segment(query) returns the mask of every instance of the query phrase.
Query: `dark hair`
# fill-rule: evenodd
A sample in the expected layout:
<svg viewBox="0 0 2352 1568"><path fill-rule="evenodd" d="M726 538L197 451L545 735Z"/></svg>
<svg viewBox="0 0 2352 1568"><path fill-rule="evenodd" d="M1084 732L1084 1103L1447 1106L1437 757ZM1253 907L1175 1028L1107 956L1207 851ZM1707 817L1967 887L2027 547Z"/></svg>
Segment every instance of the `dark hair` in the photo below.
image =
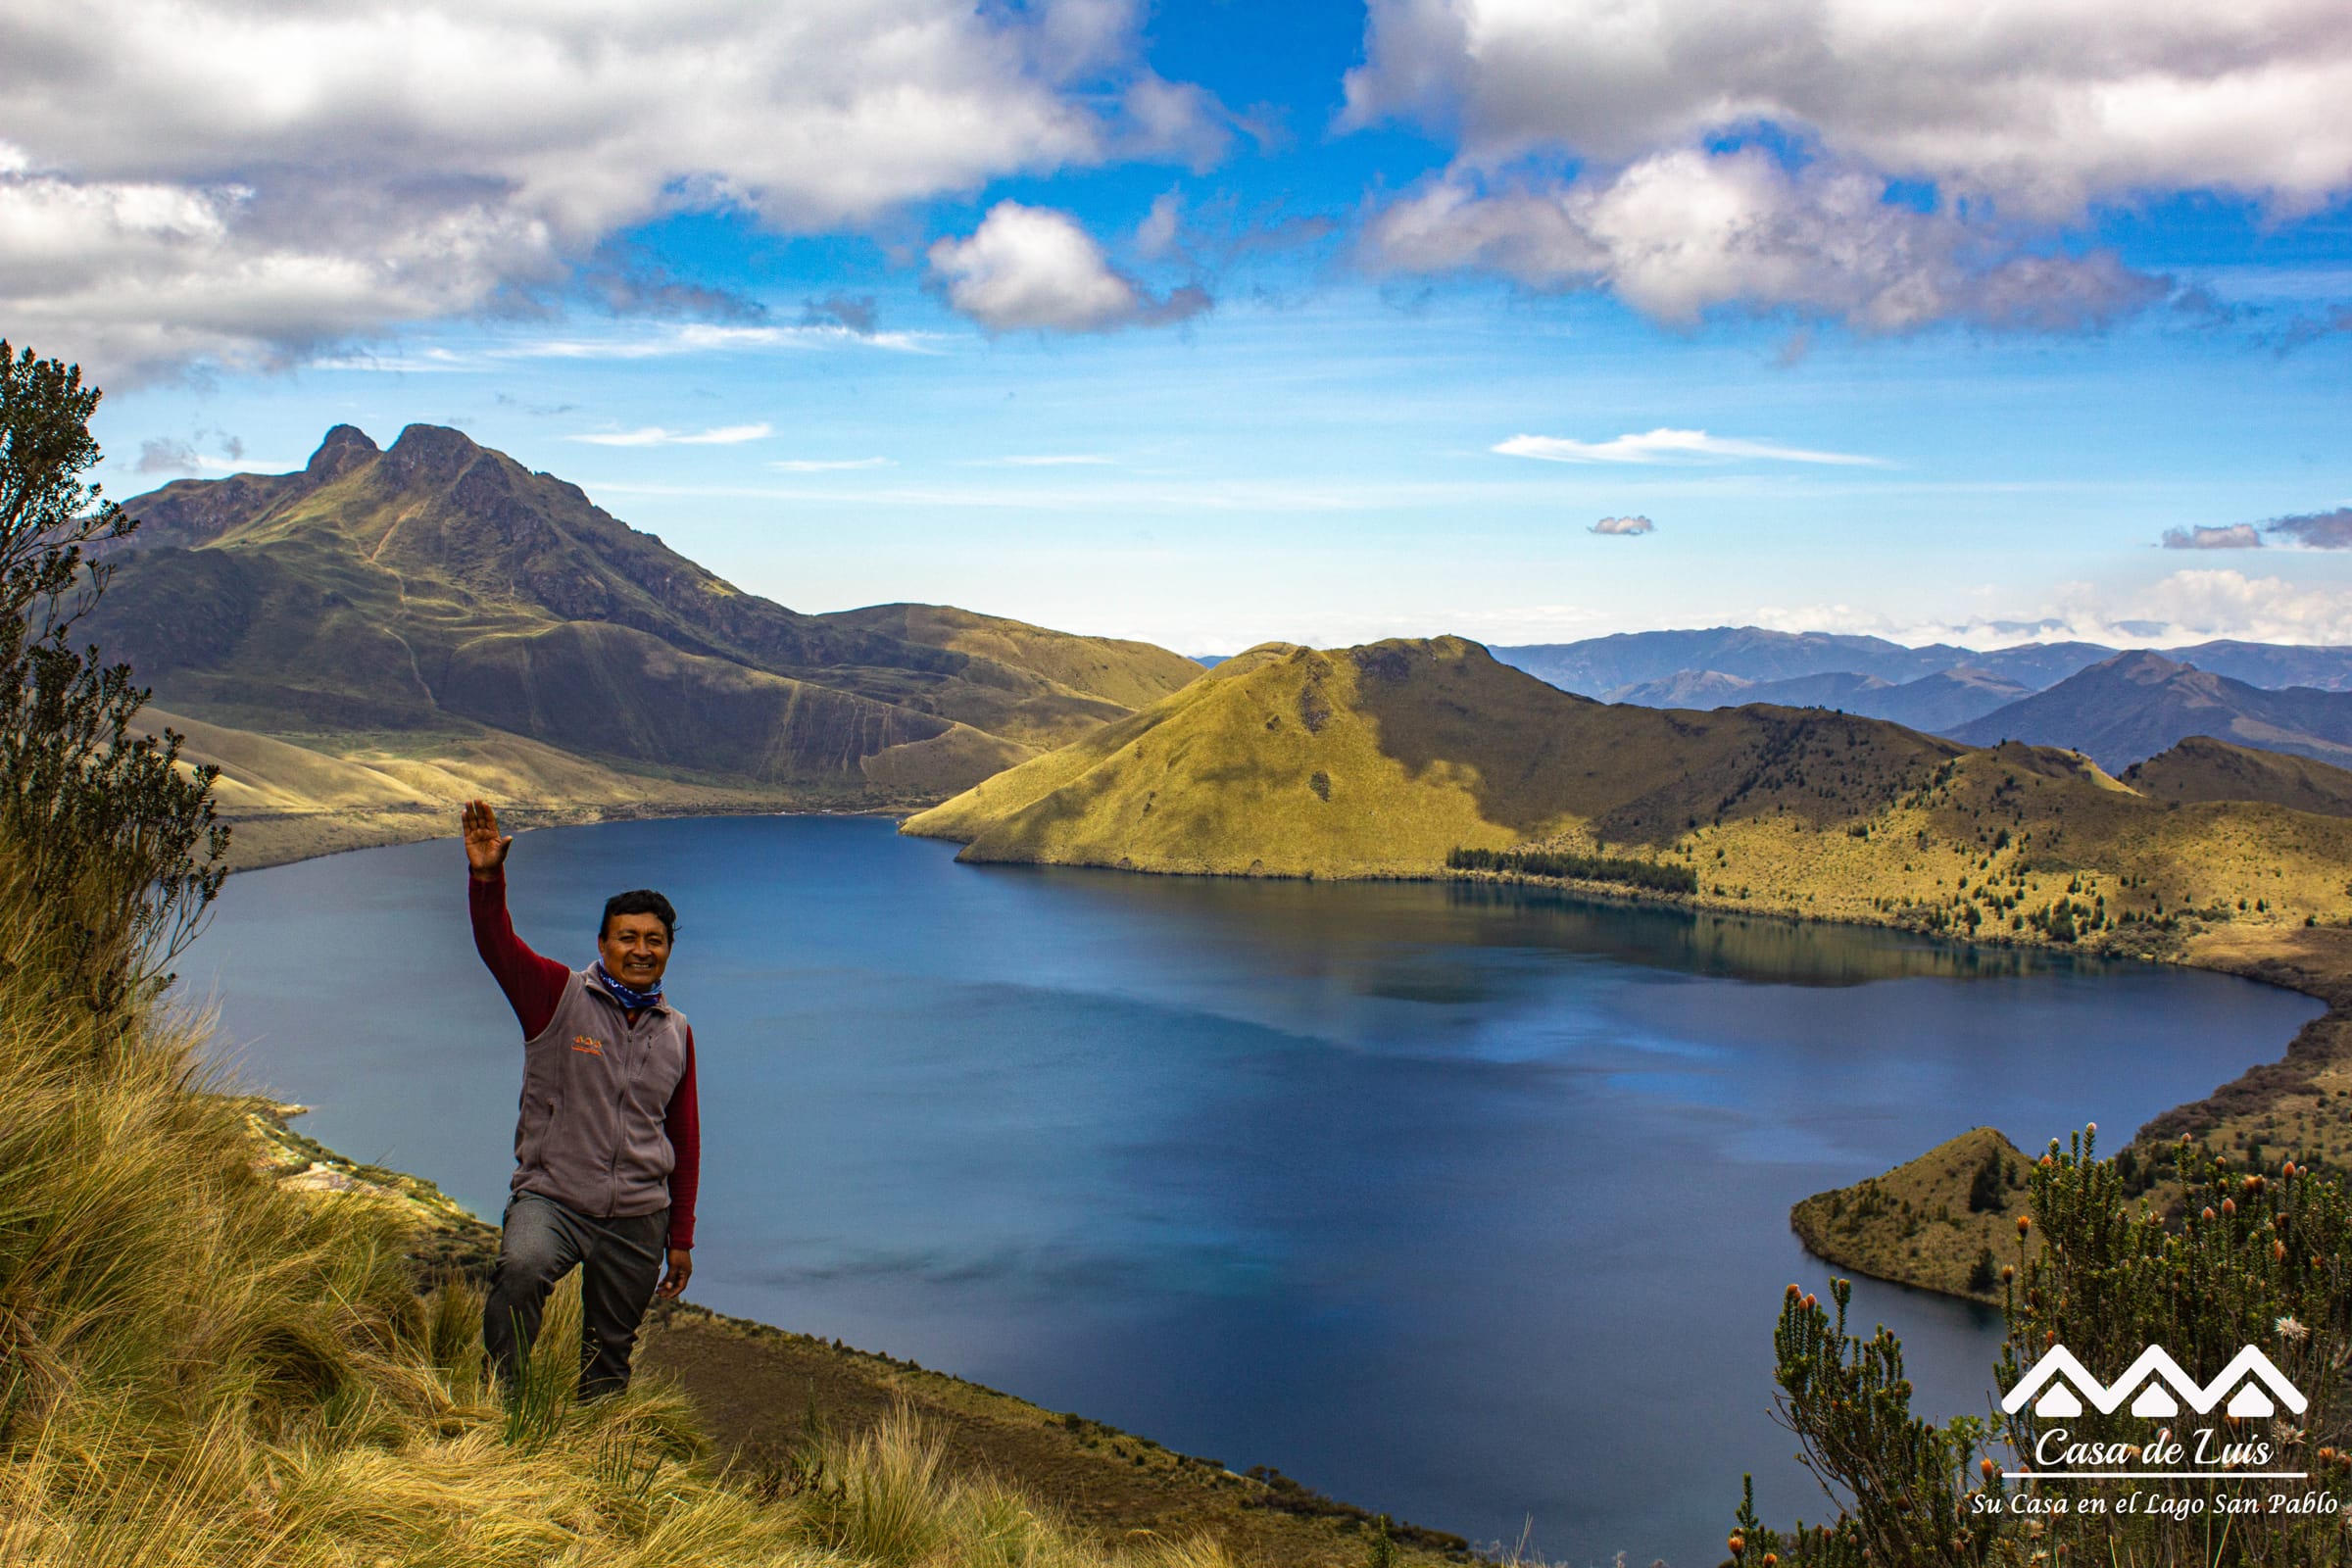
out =
<svg viewBox="0 0 2352 1568"><path fill-rule="evenodd" d="M675 912L669 901L661 893L648 889L639 889L614 895L607 901L600 925L599 941L606 935L614 916L629 914L653 914L662 922L666 939L674 942Z"/></svg>

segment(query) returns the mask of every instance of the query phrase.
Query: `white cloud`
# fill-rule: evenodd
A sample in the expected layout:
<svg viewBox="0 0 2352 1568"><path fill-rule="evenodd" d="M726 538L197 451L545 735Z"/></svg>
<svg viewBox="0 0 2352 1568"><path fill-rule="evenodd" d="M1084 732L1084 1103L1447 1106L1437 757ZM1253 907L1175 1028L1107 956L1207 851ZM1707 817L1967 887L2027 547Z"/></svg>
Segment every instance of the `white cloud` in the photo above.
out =
<svg viewBox="0 0 2352 1568"><path fill-rule="evenodd" d="M2194 188L2246 192L2288 210L2312 208L2352 185L2352 27L2340 0L2240 0L2233 5L2151 4L2138 0L1697 0L1631 5L1585 0L1370 0L1364 66L1348 74L1344 126L1403 118L1458 134L1467 159L1487 167L1529 151L1564 148L1606 165L1627 166L1665 148L1695 145L1709 133L1768 122L1819 144L1832 157L1892 175L1936 180L1956 196L1991 196L2012 212L2065 219L2093 201Z"/></svg>
<svg viewBox="0 0 2352 1568"><path fill-rule="evenodd" d="M1183 206L1181 194L1171 189L1154 198L1144 220L1138 224L1134 237L1135 252L1148 260L1157 260L1173 251L1179 235Z"/></svg>
<svg viewBox="0 0 2352 1568"><path fill-rule="evenodd" d="M1660 427L1646 432L1626 434L1598 442L1522 434L1496 444L1492 450L1497 454L1562 463L1650 465L1708 459L1746 459L1846 466L1887 466L1885 461L1872 457L1792 447L1766 441L1712 436L1705 431Z"/></svg>
<svg viewBox="0 0 2352 1568"><path fill-rule="evenodd" d="M799 473L823 472L879 468L893 466L890 459L879 457L848 460L814 460L801 459L770 462L769 466L780 471Z"/></svg>
<svg viewBox="0 0 2352 1568"><path fill-rule="evenodd" d="M991 178L1146 157L1199 165L1219 155L1229 134L1214 99L1140 65L1140 11L1130 0L1053 0L1031 7L976 7L957 0L701 0L670 7L549 6L534 0L425 0L407 7L289 7L270 0L95 0L74 7L16 6L0 14L0 59L23 63L0 97L0 304L14 333L114 378L168 373L199 360L237 368L281 365L416 320L481 312L564 288L616 233L679 210L731 210L791 233L857 227L924 198L978 188ZM619 292L640 303L680 294L631 284Z"/></svg>
<svg viewBox="0 0 2352 1568"><path fill-rule="evenodd" d="M708 353L745 352L765 349L797 350L859 346L920 354L940 354L942 335L922 332L861 332L844 324L749 325L691 322L669 326L653 335L627 335L535 339L488 350L492 359L643 360Z"/></svg>
<svg viewBox="0 0 2352 1568"><path fill-rule="evenodd" d="M1953 319L1993 326L2059 329L2100 325L2162 297L2166 283L2129 270L2108 254L2021 253L2008 231L1889 201L1885 178L1826 164L1792 172L1759 147L1715 154L1684 149L1658 153L1620 171L1596 172L1556 184L1487 184L1457 170L1380 211L1365 230L1362 255L1374 270L1424 273L1484 270L1542 290L1606 288L1645 315L1677 326L1691 326L1722 306L1840 320L1866 333L1899 333Z"/></svg>
<svg viewBox="0 0 2352 1568"><path fill-rule="evenodd" d="M1098 331L1141 323L1178 320L1209 307L1207 294L1193 284L1156 299L1110 266L1101 247L1070 215L1005 200L993 207L969 239L943 238L930 248L928 261L952 307L993 331L1024 330Z"/></svg>
<svg viewBox="0 0 2352 1568"><path fill-rule="evenodd" d="M1653 532L1656 526L1648 516L1637 514L1601 517L1587 531L1603 536L1641 536Z"/></svg>
<svg viewBox="0 0 2352 1568"><path fill-rule="evenodd" d="M2214 550L2262 548L2262 541L2256 528L2250 522L2229 525L2197 525L2192 528L2174 527L2164 530L2161 541L2162 548L2170 550Z"/></svg>
<svg viewBox="0 0 2352 1568"><path fill-rule="evenodd" d="M364 351L311 360L308 367L314 369L369 372L417 373L478 373L487 368L445 349L433 348L417 354L389 355Z"/></svg>
<svg viewBox="0 0 2352 1568"><path fill-rule="evenodd" d="M772 426L765 422L715 427L695 433L674 432L659 426L648 426L628 431L573 434L567 440L605 446L633 448L674 445L734 445L764 439L772 434Z"/></svg>
<svg viewBox="0 0 2352 1568"><path fill-rule="evenodd" d="M2066 583L2034 612L2007 616L1976 616L1947 620L1904 621L1842 604L1795 608L1762 607L1754 612L1755 623L1778 630L1868 633L1909 644L1946 641L1980 649L2028 643L2078 640L2122 647L2175 647L2220 638L2300 644L2352 644L2352 592L2301 586L2276 576L2253 577L2233 568L2177 570L2143 589L2120 594L2094 582Z"/></svg>

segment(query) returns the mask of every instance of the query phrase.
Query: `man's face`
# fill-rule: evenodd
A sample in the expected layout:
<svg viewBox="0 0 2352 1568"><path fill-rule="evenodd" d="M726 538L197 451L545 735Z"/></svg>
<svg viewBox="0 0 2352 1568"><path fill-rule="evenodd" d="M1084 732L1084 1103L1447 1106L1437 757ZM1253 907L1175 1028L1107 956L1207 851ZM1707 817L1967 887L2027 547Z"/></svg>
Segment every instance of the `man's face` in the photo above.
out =
<svg viewBox="0 0 2352 1568"><path fill-rule="evenodd" d="M661 980L669 956L669 938L660 918L650 913L612 915L598 941L600 956L608 973L634 990L645 990Z"/></svg>

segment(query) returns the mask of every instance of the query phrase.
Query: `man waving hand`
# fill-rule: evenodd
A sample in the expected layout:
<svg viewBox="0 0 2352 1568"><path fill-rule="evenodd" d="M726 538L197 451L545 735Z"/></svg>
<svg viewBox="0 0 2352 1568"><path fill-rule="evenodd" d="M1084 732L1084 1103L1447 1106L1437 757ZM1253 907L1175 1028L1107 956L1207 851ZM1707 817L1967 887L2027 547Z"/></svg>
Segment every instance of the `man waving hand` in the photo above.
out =
<svg viewBox="0 0 2352 1568"><path fill-rule="evenodd" d="M514 841L501 835L493 808L478 799L462 809L471 922L478 952L514 1008L526 1040L514 1160L497 1268L485 1309L484 1336L496 1374L511 1394L536 1336L548 1291L575 1264L582 1268L581 1396L592 1397L626 1387L635 1333L653 1297L677 1298L691 1276L694 1207L699 1179L699 1125L692 1032L685 1017L663 1000L662 982L674 936L675 912L663 895L647 889L618 894L605 903L594 963L578 971L532 952L514 933L506 906L504 865Z"/></svg>

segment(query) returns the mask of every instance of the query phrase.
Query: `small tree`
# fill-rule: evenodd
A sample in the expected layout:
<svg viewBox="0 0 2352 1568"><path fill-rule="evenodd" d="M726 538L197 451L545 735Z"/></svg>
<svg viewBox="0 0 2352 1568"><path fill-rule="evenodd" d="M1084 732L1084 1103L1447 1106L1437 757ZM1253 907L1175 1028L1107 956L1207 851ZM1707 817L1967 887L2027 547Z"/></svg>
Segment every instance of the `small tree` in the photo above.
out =
<svg viewBox="0 0 2352 1568"><path fill-rule="evenodd" d="M101 393L81 385L78 369L0 342L0 883L19 917L0 925L0 975L39 964L63 993L109 1013L167 985L169 964L194 934L222 878L227 830L217 822L211 789L218 770L181 764L181 736L167 730L161 740L134 732L134 716L151 694L133 685L128 665L102 663L97 648L74 649L70 630L105 591L113 566L87 558L87 547L125 538L137 524L82 478L101 457L87 424Z"/></svg>
<svg viewBox="0 0 2352 1568"><path fill-rule="evenodd" d="M2003 1207L2005 1199L2003 1163L1998 1144L1987 1149L1984 1158L1972 1178L1968 1201L1971 1212L1996 1212Z"/></svg>

